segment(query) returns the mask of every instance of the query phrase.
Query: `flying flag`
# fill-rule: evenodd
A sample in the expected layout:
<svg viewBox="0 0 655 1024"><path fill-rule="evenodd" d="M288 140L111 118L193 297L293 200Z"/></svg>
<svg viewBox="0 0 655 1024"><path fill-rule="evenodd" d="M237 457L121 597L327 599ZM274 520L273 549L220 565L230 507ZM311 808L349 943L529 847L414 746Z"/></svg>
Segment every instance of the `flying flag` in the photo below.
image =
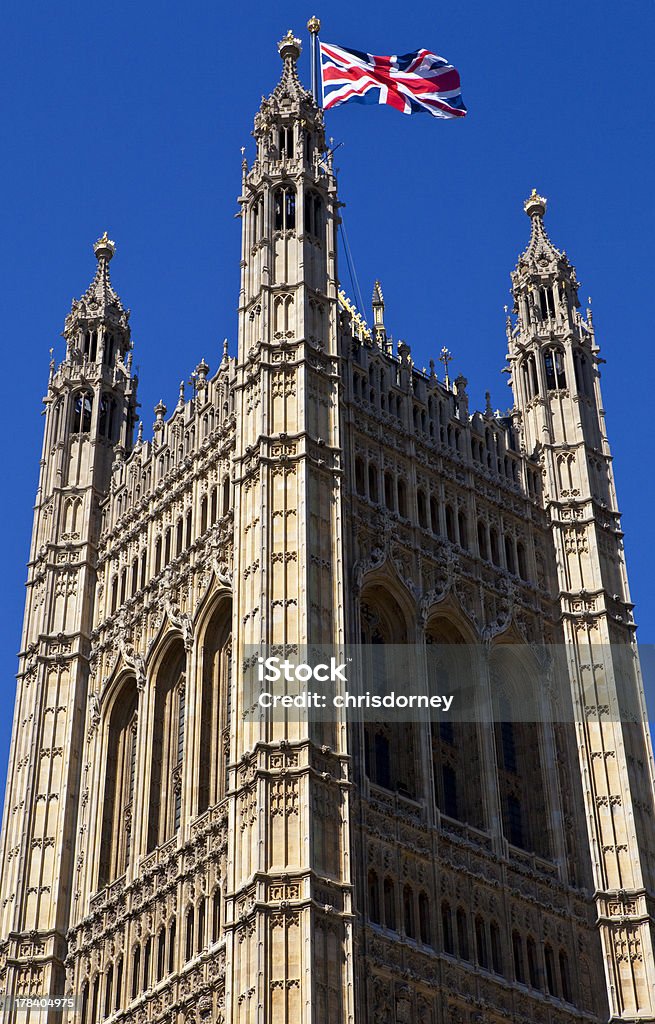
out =
<svg viewBox="0 0 655 1024"><path fill-rule="evenodd" d="M467 111L461 96L459 72L443 58L427 50L421 49L402 56L378 56L321 42L320 47L324 108L329 109L350 101L366 103L386 104L406 114L428 112L437 117L446 118L463 117Z"/></svg>

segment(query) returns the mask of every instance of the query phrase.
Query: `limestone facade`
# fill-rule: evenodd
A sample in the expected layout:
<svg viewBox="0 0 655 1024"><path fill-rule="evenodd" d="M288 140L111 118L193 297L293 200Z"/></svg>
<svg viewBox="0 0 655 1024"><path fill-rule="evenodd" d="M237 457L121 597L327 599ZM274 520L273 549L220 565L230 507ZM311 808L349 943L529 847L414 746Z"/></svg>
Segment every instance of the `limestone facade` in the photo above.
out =
<svg viewBox="0 0 655 1024"><path fill-rule="evenodd" d="M336 262L339 201L321 113L296 76L299 42L290 34L280 44L283 78L255 116L256 159L243 163L241 282L237 355L225 351L214 373L202 359L170 416L160 402L150 441L137 429L129 318L108 277L115 245L105 236L96 243L97 275L65 321L66 358L50 372L2 841L0 972L1 991L13 995L77 993L80 1007L63 1020L174 1024L454 1024L655 1021L653 761L642 719L621 725L614 713L621 687L639 692L639 664L599 381L599 353L590 312L580 315L575 270L544 232L545 201L535 193L526 201L532 236L511 278L516 307L507 324L508 363L515 405L508 416L469 411L466 382L417 369L408 346L386 336L382 289L376 283L371 329L339 289ZM241 678L250 645L302 646L358 643L482 644L487 656L480 686L493 691L503 644L567 644L578 723L510 726L281 723L248 715ZM630 673L618 677L609 644L634 651ZM61 1015L5 1011L6 1021L62 1020Z"/></svg>

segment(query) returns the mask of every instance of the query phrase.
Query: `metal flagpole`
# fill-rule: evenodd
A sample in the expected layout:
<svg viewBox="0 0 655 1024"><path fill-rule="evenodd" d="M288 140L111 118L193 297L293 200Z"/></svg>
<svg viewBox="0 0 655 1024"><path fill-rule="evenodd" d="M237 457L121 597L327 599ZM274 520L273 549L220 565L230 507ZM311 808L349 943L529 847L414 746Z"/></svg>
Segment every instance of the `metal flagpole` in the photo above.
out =
<svg viewBox="0 0 655 1024"><path fill-rule="evenodd" d="M315 101L318 106L323 106L319 96L318 73L318 55L317 51L318 47L318 35L321 25L320 21L316 16L312 16L307 23L307 28L310 34L311 42L311 76L312 94Z"/></svg>

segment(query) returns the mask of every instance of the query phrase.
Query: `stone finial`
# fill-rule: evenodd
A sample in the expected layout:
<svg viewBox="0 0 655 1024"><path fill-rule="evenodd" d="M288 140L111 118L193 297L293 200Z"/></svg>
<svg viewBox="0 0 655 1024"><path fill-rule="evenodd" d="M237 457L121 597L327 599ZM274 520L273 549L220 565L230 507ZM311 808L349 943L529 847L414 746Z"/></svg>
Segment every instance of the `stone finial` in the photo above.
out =
<svg viewBox="0 0 655 1024"><path fill-rule="evenodd" d="M531 217L543 217L545 213L547 205L547 199L539 195L534 187L530 196L524 201L524 209L527 215Z"/></svg>
<svg viewBox="0 0 655 1024"><path fill-rule="evenodd" d="M102 259L111 260L115 254L116 248L114 241L108 238L107 230L94 244L94 252L98 260Z"/></svg>
<svg viewBox="0 0 655 1024"><path fill-rule="evenodd" d="M491 394L488 390L485 393L485 416L490 418L493 417L493 408L491 402Z"/></svg>
<svg viewBox="0 0 655 1024"><path fill-rule="evenodd" d="M159 402L154 408L154 410L156 417L158 423L162 423L168 409L161 398Z"/></svg>
<svg viewBox="0 0 655 1024"><path fill-rule="evenodd" d="M301 41L293 33L291 29L289 29L286 36L278 43L278 50L283 61L291 60L294 64L298 59L302 50Z"/></svg>
<svg viewBox="0 0 655 1024"><path fill-rule="evenodd" d="M209 366L203 357L200 362L197 366L195 371L197 375L198 385L204 385L209 371Z"/></svg>

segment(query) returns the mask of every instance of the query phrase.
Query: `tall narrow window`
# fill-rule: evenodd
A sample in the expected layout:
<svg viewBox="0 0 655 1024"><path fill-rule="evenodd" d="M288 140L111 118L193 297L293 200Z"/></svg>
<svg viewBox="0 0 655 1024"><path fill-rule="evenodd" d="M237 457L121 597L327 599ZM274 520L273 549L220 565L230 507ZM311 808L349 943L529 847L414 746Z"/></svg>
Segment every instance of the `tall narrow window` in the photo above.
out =
<svg viewBox="0 0 655 1024"><path fill-rule="evenodd" d="M152 937L148 936L144 948L143 971L143 988L146 989L150 987L151 980L150 976L151 970L152 944Z"/></svg>
<svg viewBox="0 0 655 1024"><path fill-rule="evenodd" d="M458 513L459 545L464 549L468 548L468 540L467 519L465 513L461 509Z"/></svg>
<svg viewBox="0 0 655 1024"><path fill-rule="evenodd" d="M525 978L523 955L523 946L521 938L518 932L513 932L512 937L512 944L515 980L520 983L525 983Z"/></svg>
<svg viewBox="0 0 655 1024"><path fill-rule="evenodd" d="M485 923L482 917L477 916L475 920L476 955L478 964L482 967L488 969L488 961L487 940Z"/></svg>
<svg viewBox="0 0 655 1024"><path fill-rule="evenodd" d="M197 934L196 949L199 954L204 947L205 941L205 923L206 905L204 897L199 902L197 910Z"/></svg>
<svg viewBox="0 0 655 1024"><path fill-rule="evenodd" d="M116 976L115 994L114 1005L114 1010L117 1010L120 1006L122 998L123 978L123 959L121 958L117 961Z"/></svg>
<svg viewBox="0 0 655 1024"><path fill-rule="evenodd" d="M414 913L414 901L413 892L410 886L406 885L403 890L403 920L405 935L411 938L415 938Z"/></svg>
<svg viewBox="0 0 655 1024"><path fill-rule="evenodd" d="M380 923L379 883L377 874L374 870L370 870L368 874L368 912L370 920L376 923Z"/></svg>
<svg viewBox="0 0 655 1024"><path fill-rule="evenodd" d="M391 930L396 930L395 888L393 880L387 877L384 881L383 891L384 895L384 925Z"/></svg>
<svg viewBox="0 0 655 1024"><path fill-rule="evenodd" d="M481 520L479 520L477 525L478 541L478 545L480 557L485 560L488 560L487 533L485 523Z"/></svg>
<svg viewBox="0 0 655 1024"><path fill-rule="evenodd" d="M133 1001L136 998L139 992L140 982L140 971L141 955L140 946L137 945L134 949L132 960L132 980L131 997Z"/></svg>
<svg viewBox="0 0 655 1024"><path fill-rule="evenodd" d="M114 361L114 336L110 333L106 333L104 338L103 361L105 365L111 366Z"/></svg>
<svg viewBox="0 0 655 1024"><path fill-rule="evenodd" d="M278 134L279 150L280 157L292 158L294 154L294 130L292 126L288 126L286 127L281 127Z"/></svg>
<svg viewBox="0 0 655 1024"><path fill-rule="evenodd" d="M92 1004L91 1017L94 1022L98 1020L99 1001L100 991L100 975L96 973L92 987Z"/></svg>
<svg viewBox="0 0 655 1024"><path fill-rule="evenodd" d="M559 954L559 964L562 998L568 1002L572 1002L572 994L569 967L569 963L567 953L562 949Z"/></svg>
<svg viewBox="0 0 655 1024"><path fill-rule="evenodd" d="M496 921L492 921L490 927L491 963L494 973L501 975L503 972L502 946L499 926Z"/></svg>
<svg viewBox="0 0 655 1024"><path fill-rule="evenodd" d="M108 1017L112 1011L113 974L113 965L110 964L107 971L105 986L104 1017Z"/></svg>
<svg viewBox="0 0 655 1024"><path fill-rule="evenodd" d="M137 694L136 681L129 678L115 700L109 720L109 733L100 861L99 868L99 885L105 885L125 871L130 861L130 848L133 823L136 765L137 721Z"/></svg>
<svg viewBox="0 0 655 1024"><path fill-rule="evenodd" d="M175 953L176 931L176 922L174 917L169 925L168 950L168 972L169 974L173 973L175 965Z"/></svg>
<svg viewBox="0 0 655 1024"><path fill-rule="evenodd" d="M442 935L444 952L454 955L454 945L452 919L452 913L449 903L443 903L441 908L442 930Z"/></svg>
<svg viewBox="0 0 655 1024"><path fill-rule="evenodd" d="M219 888L217 887L214 892L212 903L212 941L215 942L219 941L220 931L221 892Z"/></svg>
<svg viewBox="0 0 655 1024"><path fill-rule="evenodd" d="M406 518L407 516L407 494L405 481L400 477L397 484L398 506L398 512L401 517Z"/></svg>
<svg viewBox="0 0 655 1024"><path fill-rule="evenodd" d="M378 501L378 473L377 466L370 462L368 469L369 497L371 501L377 503Z"/></svg>
<svg viewBox="0 0 655 1024"><path fill-rule="evenodd" d="M75 394L73 405L73 414L72 433L87 433L91 431L91 426L93 403L93 394L89 391L82 391Z"/></svg>
<svg viewBox="0 0 655 1024"><path fill-rule="evenodd" d="M167 840L176 832L181 820L181 795L185 716L185 651L180 638L168 650L161 662L156 678L154 718L151 733L152 755L150 793L148 820L148 851Z"/></svg>
<svg viewBox="0 0 655 1024"><path fill-rule="evenodd" d="M546 973L546 987L548 993L555 996L559 993L557 991L556 976L555 959L552 947L547 943L544 948L544 954Z"/></svg>
<svg viewBox="0 0 655 1024"><path fill-rule="evenodd" d="M424 491L419 489L417 492L417 506L419 526L423 528L427 528L427 514L426 497Z"/></svg>
<svg viewBox="0 0 655 1024"><path fill-rule="evenodd" d="M216 606L204 636L202 651L202 695L200 709L201 748L204 753L198 764L198 814L221 800L226 791L226 774L229 757L229 679L231 656L231 627L232 605L229 598L225 598Z"/></svg>
<svg viewBox="0 0 655 1024"><path fill-rule="evenodd" d="M274 222L275 230L289 230L295 228L295 205L296 197L294 189L290 187L278 188L274 194Z"/></svg>
<svg viewBox="0 0 655 1024"><path fill-rule="evenodd" d="M524 847L523 817L520 799L514 795L509 795L507 799L507 808L508 838L510 843L519 847Z"/></svg>
<svg viewBox="0 0 655 1024"><path fill-rule="evenodd" d="M164 976L165 964L165 943L166 935L165 928L162 928L159 933L157 955L157 964L156 981L161 981Z"/></svg>
<svg viewBox="0 0 655 1024"><path fill-rule="evenodd" d="M458 950L460 958L467 961L470 959L467 916L463 908L458 908L456 916L457 932Z"/></svg>
<svg viewBox="0 0 655 1024"><path fill-rule="evenodd" d="M186 921L185 959L187 962L192 959L194 951L194 909L190 908L187 914Z"/></svg>
<svg viewBox="0 0 655 1024"><path fill-rule="evenodd" d="M539 988L539 972L538 967L536 946L532 937L528 937L526 942L529 984L534 988Z"/></svg>
<svg viewBox="0 0 655 1024"><path fill-rule="evenodd" d="M419 895L418 901L419 911L419 932L421 942L426 945L431 945L431 935L430 906L427 894L422 891Z"/></svg>

